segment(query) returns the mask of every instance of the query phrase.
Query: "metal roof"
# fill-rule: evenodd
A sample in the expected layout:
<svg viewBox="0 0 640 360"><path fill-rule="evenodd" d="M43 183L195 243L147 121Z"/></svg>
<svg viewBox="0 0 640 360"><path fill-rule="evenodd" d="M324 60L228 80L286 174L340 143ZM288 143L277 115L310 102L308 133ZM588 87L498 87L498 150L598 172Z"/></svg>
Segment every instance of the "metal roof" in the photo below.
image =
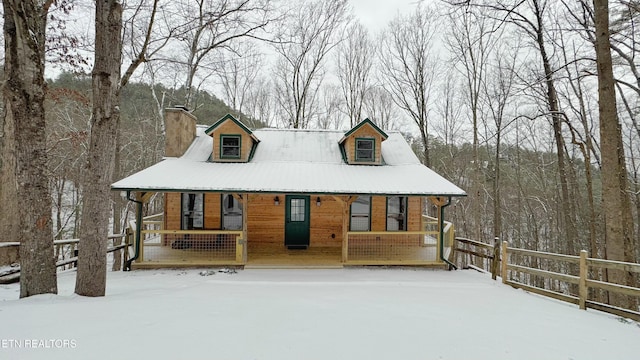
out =
<svg viewBox="0 0 640 360"><path fill-rule="evenodd" d="M338 142L344 135L344 131L280 129L260 129L252 132L260 141L250 163L217 163L209 161L214 140L205 134L206 126L198 126L196 139L181 158L166 158L160 162L113 184L112 190L157 191L169 191L270 193L353 194L458 196L466 195L464 191L427 167L422 165L400 133L389 131L387 140L383 141L381 149L384 165L348 165L343 160Z"/></svg>

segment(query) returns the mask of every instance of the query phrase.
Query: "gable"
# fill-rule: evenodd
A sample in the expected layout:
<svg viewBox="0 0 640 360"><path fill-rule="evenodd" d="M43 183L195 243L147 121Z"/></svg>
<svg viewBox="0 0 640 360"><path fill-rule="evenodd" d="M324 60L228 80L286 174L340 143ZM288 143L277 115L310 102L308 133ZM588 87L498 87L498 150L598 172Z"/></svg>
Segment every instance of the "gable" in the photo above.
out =
<svg viewBox="0 0 640 360"><path fill-rule="evenodd" d="M213 141L213 145L210 160L216 162L249 162L259 141L257 137L243 124L230 115L227 115L205 130L205 133L211 137Z"/></svg>
<svg viewBox="0 0 640 360"><path fill-rule="evenodd" d="M345 161L349 164L374 165L383 165L382 150L382 142L388 138L388 135L367 118L363 121L347 132L339 142Z"/></svg>

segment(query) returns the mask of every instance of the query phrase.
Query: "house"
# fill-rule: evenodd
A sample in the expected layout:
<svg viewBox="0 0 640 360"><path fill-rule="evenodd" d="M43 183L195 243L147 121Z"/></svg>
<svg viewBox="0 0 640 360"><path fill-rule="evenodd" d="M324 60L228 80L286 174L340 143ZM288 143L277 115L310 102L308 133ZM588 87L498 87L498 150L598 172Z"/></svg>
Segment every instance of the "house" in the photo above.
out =
<svg viewBox="0 0 640 360"><path fill-rule="evenodd" d="M454 197L465 196L465 192L430 169L422 165L400 133L383 131L367 118L348 131L281 129L250 129L229 114L210 126L196 125L195 117L183 109L166 109L166 143L164 160L113 184L111 189L125 192L130 200L138 204L137 234L135 252L128 265L136 267L230 265L256 266L428 265L451 266L445 256L453 240L453 226L443 220L444 209ZM154 217L141 218L141 205L157 193L164 193L164 212ZM427 205L438 208L438 217L424 216Z"/></svg>

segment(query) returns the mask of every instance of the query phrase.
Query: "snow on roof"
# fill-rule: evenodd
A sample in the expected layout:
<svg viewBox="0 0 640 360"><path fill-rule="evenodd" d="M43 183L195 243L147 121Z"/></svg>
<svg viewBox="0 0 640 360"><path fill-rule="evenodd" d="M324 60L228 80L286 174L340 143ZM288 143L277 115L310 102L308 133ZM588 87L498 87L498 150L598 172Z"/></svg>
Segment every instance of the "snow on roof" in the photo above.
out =
<svg viewBox="0 0 640 360"><path fill-rule="evenodd" d="M112 190L245 192L343 194L418 195L432 195L465 196L465 192L430 169L422 165L400 133L391 131L387 140L382 143L382 155L385 165L349 165L344 162L338 143L345 133L341 131L320 130L264 129L252 131L260 141L251 162L245 163L217 163L209 161L214 140L204 133L206 126L198 126L196 139L181 158L166 158L160 162L113 184Z"/></svg>

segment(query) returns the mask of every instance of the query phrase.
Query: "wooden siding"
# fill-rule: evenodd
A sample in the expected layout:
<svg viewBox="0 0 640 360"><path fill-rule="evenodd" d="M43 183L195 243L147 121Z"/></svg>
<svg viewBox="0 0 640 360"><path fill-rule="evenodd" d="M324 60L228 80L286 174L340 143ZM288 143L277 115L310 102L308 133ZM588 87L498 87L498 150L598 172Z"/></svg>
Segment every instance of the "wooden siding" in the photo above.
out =
<svg viewBox="0 0 640 360"><path fill-rule="evenodd" d="M351 164L358 164L379 165L382 163L381 158L381 146L383 139L381 134L368 124L367 123L350 135L343 143L348 163ZM355 152L356 138L373 138L375 141L375 157L373 162L356 162Z"/></svg>
<svg viewBox="0 0 640 360"><path fill-rule="evenodd" d="M253 243L276 244L284 245L285 201L285 194L270 194L266 195L250 194L248 197L249 200L247 214L247 232L248 242ZM279 196L279 205L274 205L274 197Z"/></svg>
<svg viewBox="0 0 640 360"><path fill-rule="evenodd" d="M221 229L221 194L215 193L206 193L204 196L204 230L217 230Z"/></svg>
<svg viewBox="0 0 640 360"><path fill-rule="evenodd" d="M386 197L376 196L372 197L371 212L371 231L386 231Z"/></svg>
<svg viewBox="0 0 640 360"><path fill-rule="evenodd" d="M424 230L422 227L422 197L408 197L407 222L407 231L420 231Z"/></svg>
<svg viewBox="0 0 640 360"><path fill-rule="evenodd" d="M230 119L229 119L214 129L211 135L213 139L213 160L217 162L247 162L250 154L253 143L253 140L247 132ZM241 135L241 143L240 158L232 159L220 159L220 135Z"/></svg>
<svg viewBox="0 0 640 360"><path fill-rule="evenodd" d="M250 243L261 243L269 245L284 245L285 205L285 194L248 194L247 223L248 239ZM310 195L310 247L340 247L343 239L342 218L342 204L332 196L320 196L321 206L316 206L318 195ZM180 230L181 218L181 193L165 193L165 199L164 228L168 230ZM221 195L217 193L206 193L204 206L205 230L219 230L221 226ZM386 231L386 196L372 196L371 211L371 231L378 232ZM422 231L422 216L423 197L408 197L407 231ZM279 205L274 205L274 199L277 195L279 199Z"/></svg>
<svg viewBox="0 0 640 360"><path fill-rule="evenodd" d="M317 201L318 195L310 196L310 247L341 247L342 241L342 204L330 196L320 196L321 204L318 208Z"/></svg>
<svg viewBox="0 0 640 360"><path fill-rule="evenodd" d="M181 193L165 193L165 199L164 228L171 230L179 230L181 226Z"/></svg>

